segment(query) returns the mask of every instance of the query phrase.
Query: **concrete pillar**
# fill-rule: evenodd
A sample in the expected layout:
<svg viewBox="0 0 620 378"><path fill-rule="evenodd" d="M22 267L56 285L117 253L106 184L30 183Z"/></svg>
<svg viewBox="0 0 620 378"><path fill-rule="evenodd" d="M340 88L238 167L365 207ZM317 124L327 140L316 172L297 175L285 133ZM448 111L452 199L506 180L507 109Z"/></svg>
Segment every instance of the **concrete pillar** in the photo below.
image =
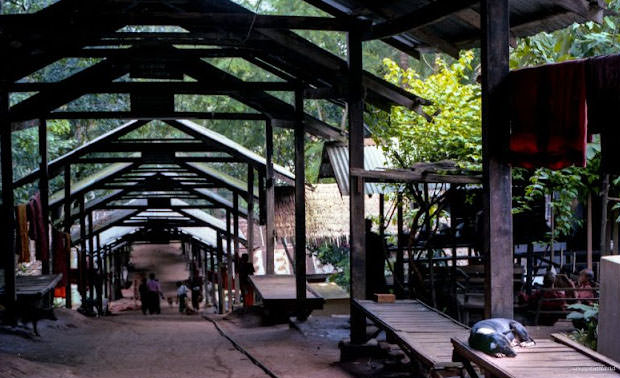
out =
<svg viewBox="0 0 620 378"><path fill-rule="evenodd" d="M618 299L620 296L620 280L617 279L620 277L620 256L609 256L601 258L600 273L600 298L598 344L598 351L603 354L617 361L620 361L620 321L620 302Z"/></svg>

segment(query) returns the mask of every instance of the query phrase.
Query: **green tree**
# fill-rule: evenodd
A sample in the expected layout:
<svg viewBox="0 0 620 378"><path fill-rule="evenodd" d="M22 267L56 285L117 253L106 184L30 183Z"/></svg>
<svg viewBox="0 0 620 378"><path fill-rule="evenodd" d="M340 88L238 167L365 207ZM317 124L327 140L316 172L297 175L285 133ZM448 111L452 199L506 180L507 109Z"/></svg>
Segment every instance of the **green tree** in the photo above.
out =
<svg viewBox="0 0 620 378"><path fill-rule="evenodd" d="M449 64L439 55L435 61L435 72L427 77L423 77L411 67L404 70L396 63L388 58L384 60L387 70L385 79L406 89L425 99L431 100L433 104L424 108L425 113L434 115L431 122L417 113L401 107L394 107L387 118L382 112L375 112L369 122L374 138L388 156L393 165L406 168L418 162L433 162L443 160L452 160L460 163L469 168L480 166L481 152L480 85L470 83L475 72L471 64L474 59L474 51L465 51L454 63Z"/></svg>

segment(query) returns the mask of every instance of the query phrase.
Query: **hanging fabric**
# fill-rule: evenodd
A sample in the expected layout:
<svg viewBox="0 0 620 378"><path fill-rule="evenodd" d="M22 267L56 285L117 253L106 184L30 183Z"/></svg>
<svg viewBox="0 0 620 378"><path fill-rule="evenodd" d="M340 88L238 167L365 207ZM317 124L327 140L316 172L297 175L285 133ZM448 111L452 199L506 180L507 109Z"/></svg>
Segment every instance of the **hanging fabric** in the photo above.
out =
<svg viewBox="0 0 620 378"><path fill-rule="evenodd" d="M28 234L28 226L27 205L24 204L16 206L16 215L18 238L18 249L19 257L18 261L21 263L26 262L30 262L30 246Z"/></svg>
<svg viewBox="0 0 620 378"><path fill-rule="evenodd" d="M509 83L512 95L511 106L511 134L509 147L512 165L528 168L543 167L554 169L561 169L572 165L584 167L586 162L587 128L587 120L585 60L574 61L512 71L509 76Z"/></svg>
<svg viewBox="0 0 620 378"><path fill-rule="evenodd" d="M49 259L49 236L48 231L46 228L46 224L42 210L41 203L40 193L36 193L30 200L28 204L28 219L30 223L30 229L29 233L30 239L35 240L36 250L36 259L41 261Z"/></svg>
<svg viewBox="0 0 620 378"><path fill-rule="evenodd" d="M589 59L587 65L587 92L588 114L588 130L590 134L601 134L601 167L604 172L612 174L620 174L620 149L614 146L620 138L620 126L617 120L618 107L620 106L620 55L613 55L593 58Z"/></svg>
<svg viewBox="0 0 620 378"><path fill-rule="evenodd" d="M53 265L53 272L57 274L62 273L62 278L59 282L55 291L55 297L65 297L65 289L69 273L67 270L67 263L66 265L67 258L70 254L71 243L70 234L53 229L52 230L52 243Z"/></svg>

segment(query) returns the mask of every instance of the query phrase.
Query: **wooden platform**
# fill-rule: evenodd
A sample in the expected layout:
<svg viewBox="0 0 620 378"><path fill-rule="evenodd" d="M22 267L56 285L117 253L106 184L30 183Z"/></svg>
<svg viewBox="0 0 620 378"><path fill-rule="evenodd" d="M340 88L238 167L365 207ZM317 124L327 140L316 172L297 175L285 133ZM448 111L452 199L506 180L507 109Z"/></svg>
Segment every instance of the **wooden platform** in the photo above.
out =
<svg viewBox="0 0 620 378"><path fill-rule="evenodd" d="M410 358L417 361L430 371L442 370L448 368L460 368L460 364L455 364L452 360L452 346L450 342L451 337L463 338L468 336L469 328L446 315L417 300L399 300L394 303L378 303L367 300L354 300L354 304L374 323L388 334L388 337L392 338Z"/></svg>
<svg viewBox="0 0 620 378"><path fill-rule="evenodd" d="M585 378L620 378L620 364L580 345L563 335L553 334L550 339L538 339L533 347L517 349L518 356L514 358L495 358L470 348L466 340L456 338L452 339L455 355L459 359L472 362L485 372L485 377L518 378L550 377ZM475 373L470 371L471 367L468 367L468 372L475 377Z"/></svg>
<svg viewBox="0 0 620 378"><path fill-rule="evenodd" d="M42 296L46 294L54 288L62 278L62 274L55 274L51 275L27 276L16 276L16 296ZM0 293L3 294L3 287Z"/></svg>
<svg viewBox="0 0 620 378"><path fill-rule="evenodd" d="M283 316L284 314L295 310L296 302L296 289L295 276L291 275L254 275L250 277L250 281L254 288L259 300L262 301L264 307L272 312L281 312ZM309 311L323 308L324 300L321 296L312 290L307 286L306 294L307 298L306 306Z"/></svg>

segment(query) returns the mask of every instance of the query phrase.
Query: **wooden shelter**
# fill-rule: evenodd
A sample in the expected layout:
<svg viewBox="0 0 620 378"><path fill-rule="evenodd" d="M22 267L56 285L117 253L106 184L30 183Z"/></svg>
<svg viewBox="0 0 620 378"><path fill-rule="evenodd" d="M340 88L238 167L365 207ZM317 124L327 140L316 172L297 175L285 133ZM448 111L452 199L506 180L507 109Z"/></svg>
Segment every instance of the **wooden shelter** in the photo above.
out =
<svg viewBox="0 0 620 378"><path fill-rule="evenodd" d="M366 103L384 109L400 105L425 115L422 107L429 102L363 71L362 42L380 39L416 57L419 51L438 49L456 56L459 48L481 46L482 58L484 225L484 248L487 258L486 315L512 317L511 169L502 157L508 133L507 96L501 86L509 71L508 56L511 38L552 30L588 20L599 20L604 9L602 0L527 0L439 1L415 0L384 2L357 0L305 0L332 17L277 16L256 14L228 0L101 0L97 1L61 0L35 14L0 15L0 140L2 175L2 245L6 300L11 310L15 299L14 253L13 231L15 223L13 187L38 179L44 215L52 205L64 207L64 228L68 232L77 219L80 224L83 257L86 250L86 222L91 210L85 206L84 195L98 188L110 192L101 202L105 204L113 198L144 199L155 208L173 209L170 199L206 199L200 191L216 187L232 192L233 206L225 211L237 216L240 198L247 200L249 220L254 211L255 177L259 176L259 201L265 210L268 252L274 248L274 203L273 126L294 129L295 167L295 211L296 283L298 314L303 318L306 299L305 271L306 235L304 181L304 137L306 133L330 141L348 139L350 187L351 297L361 299L365 290L364 223L364 181L376 174L364 170L363 114ZM96 146L100 151L131 152L138 155L113 158L86 157L79 148L61 162L47 162L47 119L133 119L119 134L154 119L169 121L192 137L187 140L119 141L116 134L102 136ZM182 119L258 120L264 123L267 144L264 163L234 153L239 148L219 145L187 125ZM11 131L37 126L39 130L40 169L25 180L13 180ZM174 94L226 95L254 109L247 113L175 111ZM61 106L84 95L101 93L129 93L132 107L126 111L65 112ZM281 78L276 82L245 82L201 59L210 57L240 57ZM32 73L65 57L96 57L100 61L56 83L24 81ZM347 108L349 122L348 133L329 125L304 112L304 98L323 99ZM348 57L346 61L322 49L292 32L299 29L347 32ZM240 163L248 166L247 188L204 169L204 161ZM93 181L77 188L70 181L72 167L88 162L115 164ZM188 33L149 33L121 31L127 25L171 25L183 27ZM64 194L51 203L48 187L50 178L62 172L65 178ZM363 342L362 316L352 308L351 341ZM9 93L37 92L25 100L10 106ZM294 93L294 104L289 104L270 94L273 90ZM220 151L226 156L189 157L178 153ZM174 219L163 220L162 225L176 225ZM267 271L273 270L273 261L267 260ZM253 234L248 232L248 243L252 246ZM196 81L181 81L185 74ZM223 250L221 236L216 250ZM78 202L77 217L71 216ZM118 80L130 74L130 81Z"/></svg>

